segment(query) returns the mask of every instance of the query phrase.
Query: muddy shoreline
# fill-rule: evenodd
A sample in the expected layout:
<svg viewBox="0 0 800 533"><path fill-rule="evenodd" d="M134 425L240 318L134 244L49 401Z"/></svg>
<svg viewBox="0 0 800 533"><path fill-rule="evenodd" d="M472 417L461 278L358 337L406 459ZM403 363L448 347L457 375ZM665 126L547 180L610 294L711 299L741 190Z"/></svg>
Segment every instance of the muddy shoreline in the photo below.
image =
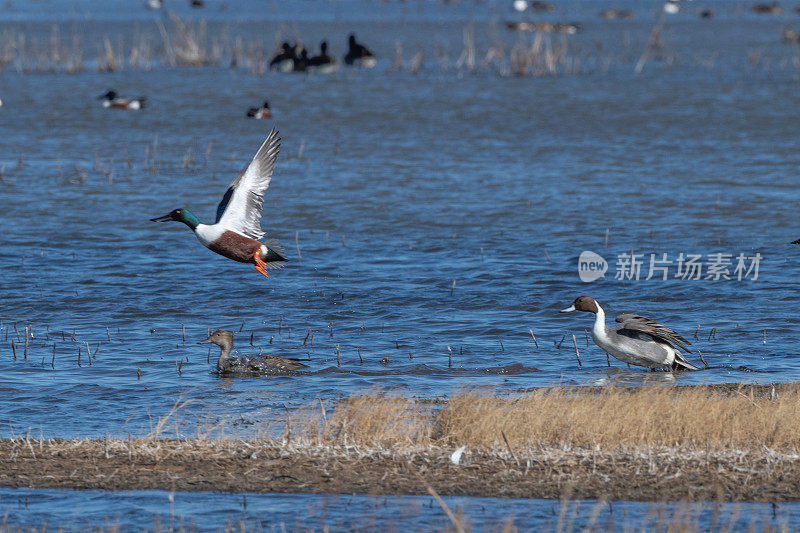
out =
<svg viewBox="0 0 800 533"><path fill-rule="evenodd" d="M375 393L341 399L327 412L316 404L291 412L270 437L246 440L211 438L201 431L194 437L164 438L164 432L180 405L159 421L151 435L139 438L81 439L50 439L23 437L0 439L0 486L13 487L122 490L143 489L198 491L413 495L436 492L441 495L518 498L572 498L605 500L786 502L800 500L800 422L795 414L800 401L799 384L773 386L651 387L625 389L545 389L514 397L468 394L454 396L437 409L422 408L416 400ZM450 455L463 444L467 448L458 464L451 463Z"/></svg>
<svg viewBox="0 0 800 533"><path fill-rule="evenodd" d="M146 489L273 493L428 494L428 485L441 495L513 498L577 498L650 501L705 500L756 502L783 502L800 500L800 456L764 450L689 450L676 448L599 450L546 447L514 452L502 449L464 453L459 466L448 460L452 449L435 448L400 451L260 442L205 440L51 440L17 439L0 441L0 485L10 487L124 490Z"/></svg>

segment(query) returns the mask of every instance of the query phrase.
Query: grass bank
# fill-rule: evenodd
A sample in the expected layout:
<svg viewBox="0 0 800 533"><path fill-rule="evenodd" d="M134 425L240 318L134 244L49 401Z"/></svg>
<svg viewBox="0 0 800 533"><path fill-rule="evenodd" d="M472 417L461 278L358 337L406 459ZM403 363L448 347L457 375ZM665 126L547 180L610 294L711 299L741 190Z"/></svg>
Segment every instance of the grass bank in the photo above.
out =
<svg viewBox="0 0 800 533"><path fill-rule="evenodd" d="M275 437L267 440L237 440L203 437L164 439L157 434L135 439L56 439L14 438L0 441L0 486L123 489L209 490L260 492L298 492L471 495L475 496L649 500L715 500L773 502L800 500L800 385L774 386L647 387L638 389L546 389L511 398L463 393L438 406L377 393L345 399L326 413L319 404L289 413L276 427ZM450 460L454 449L467 446L458 465Z"/></svg>

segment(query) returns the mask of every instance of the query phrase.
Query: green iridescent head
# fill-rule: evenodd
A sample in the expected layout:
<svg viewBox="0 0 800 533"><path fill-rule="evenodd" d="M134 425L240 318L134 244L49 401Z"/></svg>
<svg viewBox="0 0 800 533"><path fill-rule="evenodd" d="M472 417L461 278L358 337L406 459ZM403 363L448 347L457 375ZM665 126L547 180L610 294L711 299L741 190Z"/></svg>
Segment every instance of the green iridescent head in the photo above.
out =
<svg viewBox="0 0 800 533"><path fill-rule="evenodd" d="M179 208L173 210L166 215L159 217L150 219L151 221L158 222L177 221L185 224L194 230L200 223L196 216L187 209L183 208Z"/></svg>

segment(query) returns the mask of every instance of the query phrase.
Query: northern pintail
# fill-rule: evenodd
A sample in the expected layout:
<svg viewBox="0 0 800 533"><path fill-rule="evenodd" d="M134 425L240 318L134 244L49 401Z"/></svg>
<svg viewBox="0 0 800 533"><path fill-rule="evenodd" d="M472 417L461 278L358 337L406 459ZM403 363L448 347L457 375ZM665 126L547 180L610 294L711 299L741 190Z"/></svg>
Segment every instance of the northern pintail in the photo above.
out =
<svg viewBox="0 0 800 533"><path fill-rule="evenodd" d="M132 110L138 110L145 107L146 98L142 97L131 99L127 99L119 98L115 90L109 90L98 98L102 100L102 104L104 108L108 108Z"/></svg>
<svg viewBox="0 0 800 533"><path fill-rule="evenodd" d="M699 370L699 368L688 362L679 350L691 353L687 346L691 343L671 329L647 318L634 314L621 314L615 320L622 325L608 328L605 324L605 312L596 300L588 296L581 296L568 308L560 312L582 311L596 314L591 337L599 347L609 354L626 363L656 369L679 370Z"/></svg>
<svg viewBox="0 0 800 533"><path fill-rule="evenodd" d="M272 356L262 354L246 355L235 358L230 356L233 346L233 334L225 330L218 330L210 334L208 338L197 344L214 344L220 347L220 353L216 367L220 373L230 373L255 375L259 374L272 373L276 371L297 371L308 367L297 359Z"/></svg>
<svg viewBox="0 0 800 533"><path fill-rule="evenodd" d="M273 129L247 168L241 172L228 188L217 208L215 224L202 224L195 215L185 208L176 209L164 216L150 219L155 222L178 221L184 223L193 231L200 242L214 252L239 262L254 264L257 271L268 277L267 268L280 268L286 260L282 245L276 239L266 239L263 243L258 241L266 235L261 229L260 222L264 194L270 183L281 141L277 136L277 132Z"/></svg>
<svg viewBox="0 0 800 533"><path fill-rule="evenodd" d="M344 62L346 65L366 68L372 68L377 65L377 61L373 54L364 46L356 42L355 34L350 34L348 41L348 51L344 58Z"/></svg>

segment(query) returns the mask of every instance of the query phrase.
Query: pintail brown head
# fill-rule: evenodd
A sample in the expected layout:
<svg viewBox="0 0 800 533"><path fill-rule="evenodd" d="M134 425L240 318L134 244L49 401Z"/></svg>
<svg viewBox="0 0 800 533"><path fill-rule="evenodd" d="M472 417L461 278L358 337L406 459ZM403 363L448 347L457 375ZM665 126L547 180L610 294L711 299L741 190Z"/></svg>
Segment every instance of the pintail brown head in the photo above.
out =
<svg viewBox="0 0 800 533"><path fill-rule="evenodd" d="M583 311L585 312L598 313L598 305L595 299L591 297L587 296L579 296L574 302L571 306L565 309L561 310L561 312Z"/></svg>

